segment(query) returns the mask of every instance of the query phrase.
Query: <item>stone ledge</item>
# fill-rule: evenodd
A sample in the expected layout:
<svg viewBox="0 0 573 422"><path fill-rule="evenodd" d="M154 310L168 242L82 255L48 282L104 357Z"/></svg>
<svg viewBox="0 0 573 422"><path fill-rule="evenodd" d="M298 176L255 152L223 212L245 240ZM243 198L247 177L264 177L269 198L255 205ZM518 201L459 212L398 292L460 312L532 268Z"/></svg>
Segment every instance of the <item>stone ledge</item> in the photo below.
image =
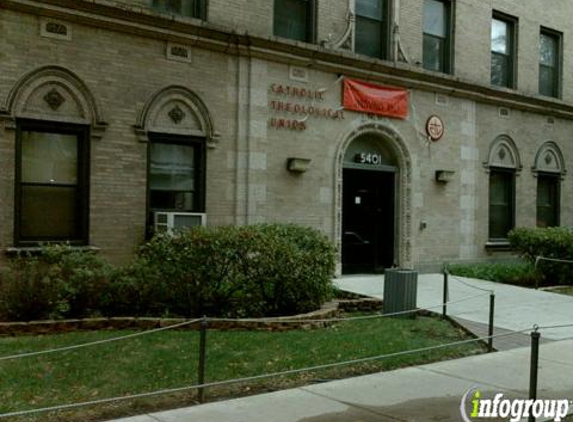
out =
<svg viewBox="0 0 573 422"><path fill-rule="evenodd" d="M53 320L22 322L10 322L0 323L0 336L33 335L50 334L96 330L119 330L126 329L147 330L166 327L182 323L189 320L182 318L121 317L105 318L73 319L67 320ZM329 302L323 305L321 309L304 314L274 318L270 321L264 318L257 319L220 321L214 320L208 322L209 329L228 330L247 330L280 331L298 329L308 329L321 328L332 324L321 320L339 317L339 311L359 310L364 311L381 309L381 301L374 299L365 299L361 300L348 300L337 302ZM200 328L200 321L176 329L196 330Z"/></svg>

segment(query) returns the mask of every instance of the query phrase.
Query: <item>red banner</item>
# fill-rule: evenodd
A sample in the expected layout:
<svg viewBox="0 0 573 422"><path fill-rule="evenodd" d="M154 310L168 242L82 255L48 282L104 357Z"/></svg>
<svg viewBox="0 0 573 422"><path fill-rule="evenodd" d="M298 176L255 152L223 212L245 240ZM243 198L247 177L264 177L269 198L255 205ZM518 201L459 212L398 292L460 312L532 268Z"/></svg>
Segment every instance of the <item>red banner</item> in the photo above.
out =
<svg viewBox="0 0 573 422"><path fill-rule="evenodd" d="M343 89L343 105L345 109L379 115L404 119L408 117L408 92L402 89L386 87L366 82L345 78Z"/></svg>

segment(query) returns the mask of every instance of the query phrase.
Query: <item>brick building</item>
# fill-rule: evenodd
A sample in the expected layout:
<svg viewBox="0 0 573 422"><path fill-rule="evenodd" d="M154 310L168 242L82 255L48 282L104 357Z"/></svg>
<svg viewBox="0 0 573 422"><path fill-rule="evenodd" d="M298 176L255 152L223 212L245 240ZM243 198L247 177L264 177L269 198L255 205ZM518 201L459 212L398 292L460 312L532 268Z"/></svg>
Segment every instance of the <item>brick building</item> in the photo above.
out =
<svg viewBox="0 0 573 422"><path fill-rule="evenodd" d="M573 187L567 171L573 158L573 86L570 69L572 3L565 0L554 0L550 7L541 0L219 0L2 0L0 7L0 248L7 253L38 246L39 242L60 241L97 248L116 263L126 261L154 227L164 228L174 224L238 225L274 221L294 222L319 228L341 247L342 271L376 271L391 264L428 269L443 262L495 259L507 253L507 231L514 226L573 225Z"/></svg>

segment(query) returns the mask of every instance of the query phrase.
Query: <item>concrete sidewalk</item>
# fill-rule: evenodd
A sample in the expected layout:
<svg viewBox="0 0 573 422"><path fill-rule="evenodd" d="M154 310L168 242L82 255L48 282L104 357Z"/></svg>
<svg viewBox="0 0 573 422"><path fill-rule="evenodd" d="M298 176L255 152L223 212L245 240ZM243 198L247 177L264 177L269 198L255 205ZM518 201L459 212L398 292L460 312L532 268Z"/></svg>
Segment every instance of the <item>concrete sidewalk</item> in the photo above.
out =
<svg viewBox="0 0 573 422"><path fill-rule="evenodd" d="M536 324L540 326L549 326L573 324L573 296L564 295L481 280L449 276L449 298L451 302L478 295L483 296L457 303L448 306L448 315L477 323L487 324L489 315L489 293L475 288L495 291L495 316L494 323L495 327L506 330L517 331L530 329ZM434 308L435 312L441 313L441 304L443 300L443 274L421 274L418 278L418 296L417 307L422 308ZM383 298L384 276L346 276L334 281L341 289L370 296ZM542 338L553 340L573 339L573 327L542 330Z"/></svg>
<svg viewBox="0 0 573 422"><path fill-rule="evenodd" d="M513 350L414 367L266 394L196 406L188 408L123 419L122 422L324 422L447 421L458 422L462 420L460 414L460 403L465 392L474 387L480 388L483 398L492 398L495 393L504 393L504 398L526 398L529 384L530 348ZM552 399L573 399L573 340L548 343L541 347L538 397Z"/></svg>

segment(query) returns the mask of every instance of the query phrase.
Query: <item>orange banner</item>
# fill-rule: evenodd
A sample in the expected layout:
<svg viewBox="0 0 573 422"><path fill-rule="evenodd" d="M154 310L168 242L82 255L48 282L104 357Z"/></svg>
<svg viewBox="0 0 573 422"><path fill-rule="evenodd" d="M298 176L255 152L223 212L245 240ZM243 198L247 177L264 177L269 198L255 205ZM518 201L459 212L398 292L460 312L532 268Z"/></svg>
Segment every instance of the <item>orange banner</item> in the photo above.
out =
<svg viewBox="0 0 573 422"><path fill-rule="evenodd" d="M408 92L402 89L387 87L366 82L345 78L343 89L343 105L345 109L379 115L404 119L408 117Z"/></svg>

